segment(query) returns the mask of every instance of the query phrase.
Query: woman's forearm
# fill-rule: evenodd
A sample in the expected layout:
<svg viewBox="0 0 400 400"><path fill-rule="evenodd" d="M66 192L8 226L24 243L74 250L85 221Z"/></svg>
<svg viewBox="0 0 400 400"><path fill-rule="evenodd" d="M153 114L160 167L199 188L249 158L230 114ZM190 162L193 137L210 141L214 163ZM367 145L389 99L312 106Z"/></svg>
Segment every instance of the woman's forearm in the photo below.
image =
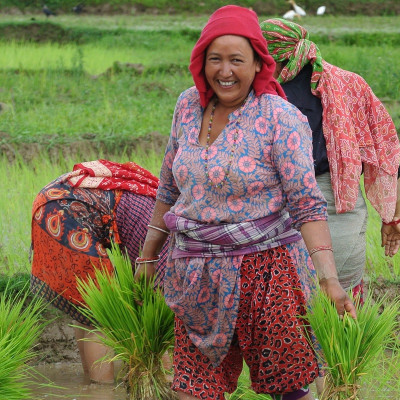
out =
<svg viewBox="0 0 400 400"><path fill-rule="evenodd" d="M311 221L313 222L308 222L302 225L301 229L301 233L308 250L310 252L312 260L320 281L332 278L338 279L338 277L335 263L333 253L331 237L327 221Z"/></svg>
<svg viewBox="0 0 400 400"><path fill-rule="evenodd" d="M339 282L335 263L334 259L330 232L326 221L314 221L303 224L301 228L302 235L309 252L318 275L319 282L322 289L335 304L338 314L342 317L346 311L354 318L356 318L356 311L355 306L341 286Z"/></svg>
<svg viewBox="0 0 400 400"><path fill-rule="evenodd" d="M168 236L168 230L166 226L163 218L166 212L170 211L171 205L162 202L157 200L154 207L153 214L151 220L149 224L148 230L141 254L141 257L146 258L150 258L156 256L160 253L165 242Z"/></svg>

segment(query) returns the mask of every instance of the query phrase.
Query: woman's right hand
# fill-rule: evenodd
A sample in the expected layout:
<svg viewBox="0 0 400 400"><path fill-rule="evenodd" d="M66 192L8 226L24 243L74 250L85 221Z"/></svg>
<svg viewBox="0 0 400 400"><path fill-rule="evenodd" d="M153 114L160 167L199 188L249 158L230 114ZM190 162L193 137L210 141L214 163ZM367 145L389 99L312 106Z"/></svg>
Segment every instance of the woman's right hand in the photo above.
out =
<svg viewBox="0 0 400 400"><path fill-rule="evenodd" d="M156 272L156 263L154 262L147 262L149 263L145 263L137 264L136 267L134 277L135 281L139 280L142 275L145 275L146 279L146 281L148 281L153 278Z"/></svg>
<svg viewBox="0 0 400 400"><path fill-rule="evenodd" d="M337 310L339 316L343 317L345 312L349 313L355 320L357 318L355 305L354 304L340 284L338 279L335 277L325 279L321 279L320 284L321 288L326 294L334 303Z"/></svg>

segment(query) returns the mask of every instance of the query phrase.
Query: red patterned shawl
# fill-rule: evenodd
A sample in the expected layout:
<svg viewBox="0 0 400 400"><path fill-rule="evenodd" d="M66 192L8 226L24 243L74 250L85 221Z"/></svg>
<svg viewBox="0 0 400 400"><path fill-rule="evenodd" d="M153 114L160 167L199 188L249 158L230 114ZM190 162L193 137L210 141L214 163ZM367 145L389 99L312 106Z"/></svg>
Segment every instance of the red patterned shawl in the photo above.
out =
<svg viewBox="0 0 400 400"><path fill-rule="evenodd" d="M154 197L155 198L159 180L158 178L145 169L133 162L119 163L101 159L100 160L85 162L74 165L72 172L63 177L63 182L67 181L71 186L76 187L109 190L116 190L116 189L129 191L137 194Z"/></svg>
<svg viewBox="0 0 400 400"><path fill-rule="evenodd" d="M396 200L397 178L400 156L400 149L399 142L394 124L386 109L363 78L356 74L339 68L323 61L323 69L317 89L312 92L321 98L323 109L323 130L326 142L332 184L337 212L342 213L352 210L356 204L360 175L364 166L364 185L367 198L385 222L391 221L394 215Z"/></svg>
<svg viewBox="0 0 400 400"><path fill-rule="evenodd" d="M278 76L278 82L283 83L292 80L307 63L311 63L313 70L310 84L312 93L321 99L323 108L322 123L326 145L336 209L339 214L355 209L361 172L364 167L364 183L366 196L385 222L391 221L395 210L397 183L397 173L400 155L399 143L395 127L389 114L363 78L356 74L336 67L323 60L319 48L310 40L307 30L296 23L279 18L266 20L260 24L271 55L278 62L289 60Z"/></svg>

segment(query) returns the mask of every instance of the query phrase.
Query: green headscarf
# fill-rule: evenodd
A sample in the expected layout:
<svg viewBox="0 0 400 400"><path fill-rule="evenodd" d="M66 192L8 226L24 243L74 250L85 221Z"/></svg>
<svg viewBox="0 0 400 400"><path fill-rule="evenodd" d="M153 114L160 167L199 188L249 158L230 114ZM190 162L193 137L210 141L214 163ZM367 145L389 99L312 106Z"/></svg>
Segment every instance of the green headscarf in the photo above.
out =
<svg viewBox="0 0 400 400"><path fill-rule="evenodd" d="M276 62L282 62L288 59L288 62L281 72L277 79L279 83L284 83L293 79L305 65L311 62L313 69L311 81L311 87L314 91L316 89L323 70L322 57L319 49L316 44L308 39L309 35L305 28L293 22L278 18L265 20L260 25L263 35L267 42L269 52Z"/></svg>

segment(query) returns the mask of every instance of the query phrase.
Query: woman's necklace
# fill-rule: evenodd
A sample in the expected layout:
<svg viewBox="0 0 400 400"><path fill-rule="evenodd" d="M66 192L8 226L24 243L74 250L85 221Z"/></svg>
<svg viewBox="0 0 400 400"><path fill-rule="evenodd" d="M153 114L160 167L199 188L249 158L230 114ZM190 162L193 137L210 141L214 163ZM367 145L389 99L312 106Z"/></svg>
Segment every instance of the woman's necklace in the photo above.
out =
<svg viewBox="0 0 400 400"><path fill-rule="evenodd" d="M217 188L222 188L227 179L231 166L233 159L234 153L237 147L237 142L239 134L238 135L241 118L243 106L244 102L241 106L239 110L239 115L236 124L236 128L235 132L233 136L233 144L230 152L228 164L226 169L224 172L224 178L218 184L213 184L209 176L209 167L208 163L209 157L210 137L211 133L212 125L216 107L218 101L215 100L211 111L209 123L208 127L206 144L205 157L205 172L208 184Z"/></svg>

